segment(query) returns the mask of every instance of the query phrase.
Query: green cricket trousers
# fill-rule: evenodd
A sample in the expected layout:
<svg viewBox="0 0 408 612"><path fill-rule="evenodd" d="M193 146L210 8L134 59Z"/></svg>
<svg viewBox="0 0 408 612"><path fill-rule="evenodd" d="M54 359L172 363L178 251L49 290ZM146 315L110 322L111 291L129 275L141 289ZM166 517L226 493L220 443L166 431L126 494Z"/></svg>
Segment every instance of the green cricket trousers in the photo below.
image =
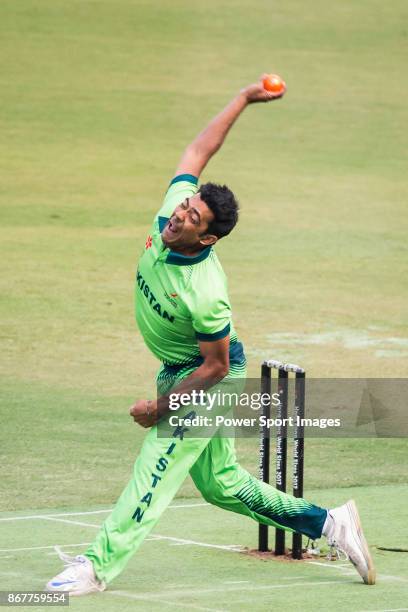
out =
<svg viewBox="0 0 408 612"><path fill-rule="evenodd" d="M301 533L314 539L320 537L327 514L326 510L299 498L280 492L275 488L255 478L239 465L236 459L233 439L216 436L193 437L189 428L177 426L172 428L167 438L158 434L158 427L154 426L148 431L134 465L133 474L111 513L104 522L94 541L84 553L92 561L97 577L109 583L121 572L172 500L189 473L206 501L222 508L248 516L261 523ZM159 392L164 394L194 370L188 367L174 372L164 366L159 371L157 383ZM229 389L244 379L245 371L243 367L237 368L232 367L227 378L222 381L223 387Z"/></svg>

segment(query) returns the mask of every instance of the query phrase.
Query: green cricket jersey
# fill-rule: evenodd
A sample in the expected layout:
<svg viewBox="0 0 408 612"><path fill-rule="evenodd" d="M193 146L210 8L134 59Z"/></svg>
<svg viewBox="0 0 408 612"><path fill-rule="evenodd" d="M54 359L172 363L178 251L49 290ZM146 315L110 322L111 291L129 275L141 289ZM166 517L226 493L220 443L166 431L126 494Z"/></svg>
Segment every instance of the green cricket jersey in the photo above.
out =
<svg viewBox="0 0 408 612"><path fill-rule="evenodd" d="M198 344L198 340L209 341L220 339L230 334L230 362L243 365L245 361L241 343L238 342L231 318L231 308L228 296L226 277L214 249L210 246L204 249L199 255L191 257L179 254L166 247L162 241L161 232L176 207L187 197L193 196L197 191L197 178L191 175L185 174L174 178L171 182L161 209L155 219L147 239L139 263L136 280L136 319L145 342L151 352L167 366L179 366L202 363Z"/></svg>

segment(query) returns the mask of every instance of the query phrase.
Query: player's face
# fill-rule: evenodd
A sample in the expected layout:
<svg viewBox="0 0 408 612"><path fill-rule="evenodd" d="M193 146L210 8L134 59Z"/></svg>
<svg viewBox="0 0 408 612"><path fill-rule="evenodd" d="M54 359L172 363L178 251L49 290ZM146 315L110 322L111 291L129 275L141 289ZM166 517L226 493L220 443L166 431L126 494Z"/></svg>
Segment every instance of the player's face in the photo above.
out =
<svg viewBox="0 0 408 612"><path fill-rule="evenodd" d="M207 233L208 226L214 220L214 215L205 202L200 199L200 194L197 194L190 198L187 198L177 206L162 232L162 240L167 247L177 250L189 252L199 251L216 241L216 237Z"/></svg>

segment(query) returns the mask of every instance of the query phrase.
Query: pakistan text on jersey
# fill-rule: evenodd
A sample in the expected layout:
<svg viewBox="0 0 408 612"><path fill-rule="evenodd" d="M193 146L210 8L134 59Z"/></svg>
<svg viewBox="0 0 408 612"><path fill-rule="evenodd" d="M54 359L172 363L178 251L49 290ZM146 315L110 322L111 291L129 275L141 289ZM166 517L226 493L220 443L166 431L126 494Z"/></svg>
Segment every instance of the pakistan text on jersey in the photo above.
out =
<svg viewBox="0 0 408 612"><path fill-rule="evenodd" d="M176 442L173 441L164 453L167 457L162 455L156 462L155 469L151 474L152 480L151 485L152 489L156 489L156 487L163 477L163 474L166 470L169 463L170 459L174 459L173 453L177 447ZM153 496L154 491L151 490L144 494L140 501L140 504L146 504L146 506L143 510L139 504L133 514L131 518L139 523L142 521L146 509L150 506ZM172 437L175 438L179 438L180 442L183 442L185 433L189 431L189 428L182 425L177 425L173 432ZM194 411L191 411L183 418L187 420L196 418L198 414ZM157 472L161 473L162 475L158 474Z"/></svg>
<svg viewBox="0 0 408 612"><path fill-rule="evenodd" d="M139 271L137 271L137 283L142 293L146 298L149 302L155 312L164 319L169 320L172 324L174 321L174 315L171 315L163 308L149 288Z"/></svg>

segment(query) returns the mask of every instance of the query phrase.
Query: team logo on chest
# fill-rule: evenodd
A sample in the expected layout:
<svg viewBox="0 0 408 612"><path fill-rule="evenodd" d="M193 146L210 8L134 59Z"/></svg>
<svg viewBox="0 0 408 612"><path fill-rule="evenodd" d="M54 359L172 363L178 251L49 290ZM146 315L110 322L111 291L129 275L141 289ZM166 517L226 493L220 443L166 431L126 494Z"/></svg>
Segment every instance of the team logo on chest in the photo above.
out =
<svg viewBox="0 0 408 612"><path fill-rule="evenodd" d="M169 294L166 290L165 292L165 296L167 300L171 303L174 308L178 308L178 304L176 298L178 298L178 294L173 292Z"/></svg>
<svg viewBox="0 0 408 612"><path fill-rule="evenodd" d="M145 247L146 250L150 248L152 245L152 236L149 235L146 240Z"/></svg>

